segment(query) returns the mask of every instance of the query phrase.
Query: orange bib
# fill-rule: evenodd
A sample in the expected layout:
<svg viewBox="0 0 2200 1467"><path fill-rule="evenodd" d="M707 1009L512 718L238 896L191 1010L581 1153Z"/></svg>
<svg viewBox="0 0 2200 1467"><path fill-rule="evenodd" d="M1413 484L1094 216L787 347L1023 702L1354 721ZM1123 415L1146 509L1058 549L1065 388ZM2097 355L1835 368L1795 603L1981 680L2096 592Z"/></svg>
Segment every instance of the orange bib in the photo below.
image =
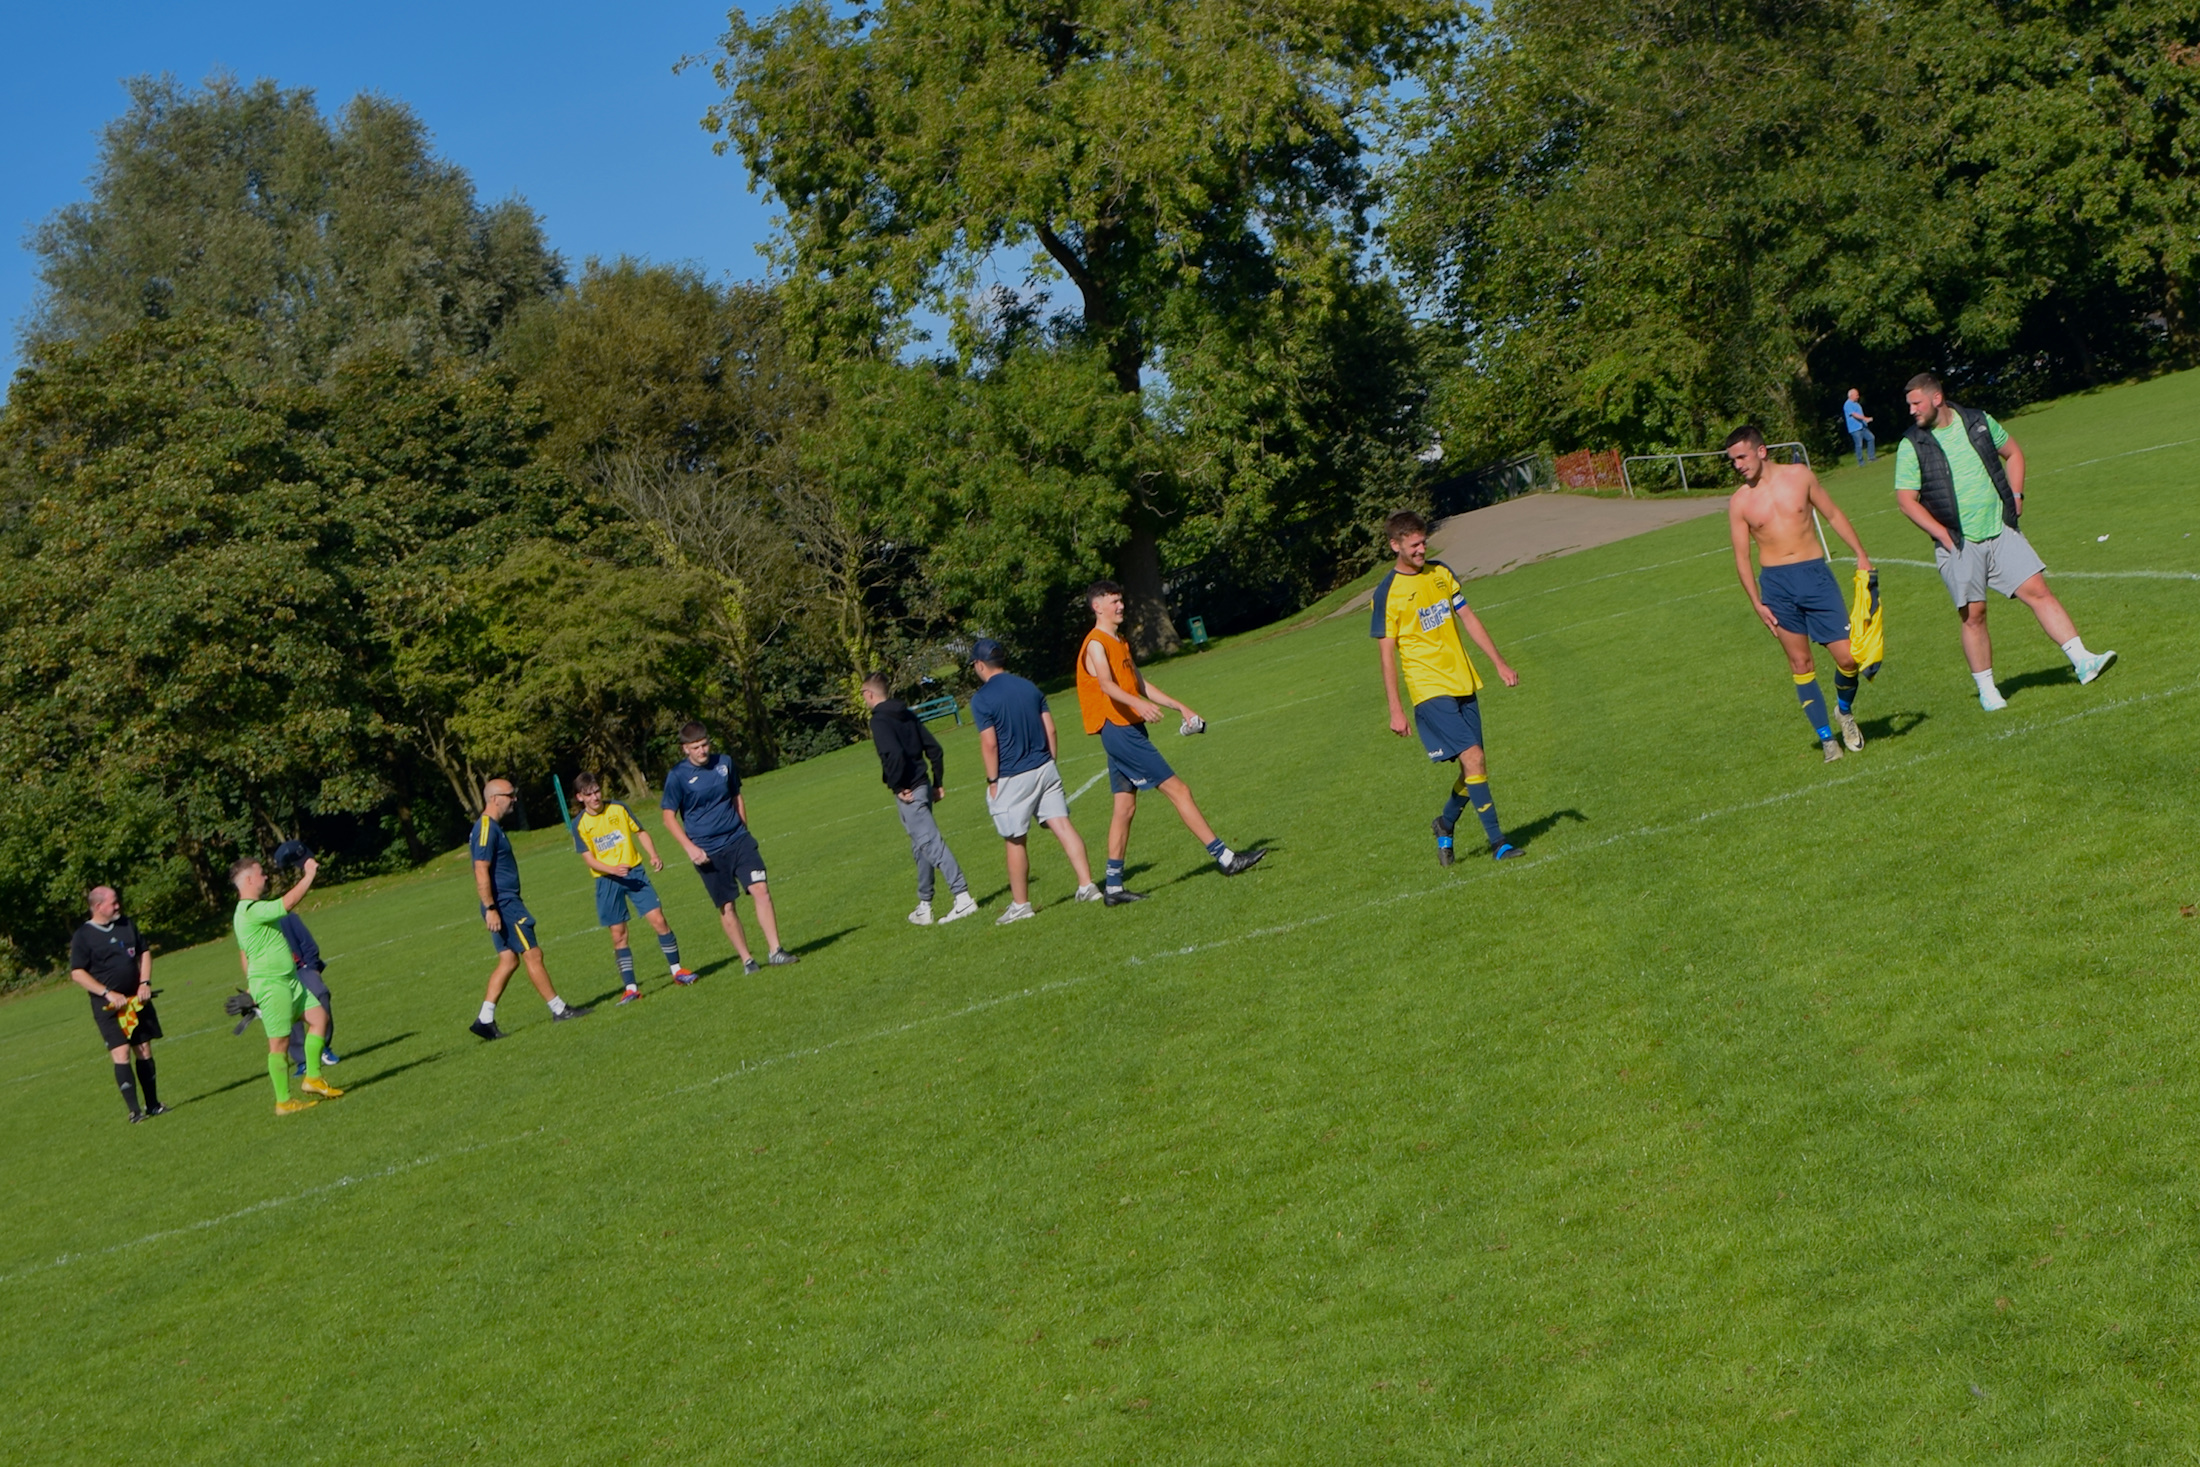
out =
<svg viewBox="0 0 2200 1467"><path fill-rule="evenodd" d="M1142 724L1131 710L1105 693L1087 667L1087 651L1096 638L1103 646L1110 673L1117 686L1127 691L1143 694L1144 688L1126 641L1096 628L1089 632L1080 647L1076 665L1076 682L1084 730L1089 735L1098 734L1105 723L1136 727Z"/></svg>

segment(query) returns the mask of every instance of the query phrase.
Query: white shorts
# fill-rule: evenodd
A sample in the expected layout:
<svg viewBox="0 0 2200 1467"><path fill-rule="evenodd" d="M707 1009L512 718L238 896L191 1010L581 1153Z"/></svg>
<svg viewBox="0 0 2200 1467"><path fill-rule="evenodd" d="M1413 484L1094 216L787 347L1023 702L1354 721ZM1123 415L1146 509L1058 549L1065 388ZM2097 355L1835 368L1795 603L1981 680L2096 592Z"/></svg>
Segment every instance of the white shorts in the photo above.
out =
<svg viewBox="0 0 2200 1467"><path fill-rule="evenodd" d="M1067 817L1069 813L1067 797L1055 762L1051 760L1038 768L1001 778L986 802L997 831L1002 837L1011 839L1025 836L1035 819L1041 822Z"/></svg>

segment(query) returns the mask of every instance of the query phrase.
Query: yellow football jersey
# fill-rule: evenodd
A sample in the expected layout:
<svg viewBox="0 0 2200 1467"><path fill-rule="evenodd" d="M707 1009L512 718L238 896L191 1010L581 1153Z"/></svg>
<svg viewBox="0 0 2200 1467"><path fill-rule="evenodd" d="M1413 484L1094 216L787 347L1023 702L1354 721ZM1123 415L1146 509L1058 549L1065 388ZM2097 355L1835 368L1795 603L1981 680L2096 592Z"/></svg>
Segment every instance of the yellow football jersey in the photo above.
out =
<svg viewBox="0 0 2200 1467"><path fill-rule="evenodd" d="M599 813L592 815L584 813L577 818L576 827L581 838L596 859L606 864L632 867L641 864L638 838L641 828L625 805L615 802L606 802Z"/></svg>
<svg viewBox="0 0 2200 1467"><path fill-rule="evenodd" d="M1456 578L1440 561L1429 560L1420 574L1387 573L1374 589L1370 637L1395 639L1410 703L1416 704L1438 696L1465 697L1476 693L1482 683L1464 645L1454 613L1467 604Z"/></svg>

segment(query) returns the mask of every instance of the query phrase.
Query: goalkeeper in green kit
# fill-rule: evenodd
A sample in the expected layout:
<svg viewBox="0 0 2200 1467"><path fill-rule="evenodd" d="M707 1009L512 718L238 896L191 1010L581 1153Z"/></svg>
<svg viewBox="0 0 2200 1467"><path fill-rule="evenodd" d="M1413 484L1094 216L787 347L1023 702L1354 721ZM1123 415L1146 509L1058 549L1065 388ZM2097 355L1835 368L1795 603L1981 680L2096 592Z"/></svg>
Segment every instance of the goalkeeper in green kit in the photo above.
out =
<svg viewBox="0 0 2200 1467"><path fill-rule="evenodd" d="M295 964L287 938L280 924L310 888L317 873L317 861L305 859L302 877L278 900L262 900L269 881L260 860L247 856L232 867L229 876L240 897L232 922L248 989L269 1040L269 1072L276 1096L276 1115L290 1115L319 1103L314 1098L294 1099L291 1094L288 1050L292 1025L302 1015L309 1033L304 1056L306 1071L301 1087L309 1097L335 1098L343 1093L321 1078L321 1057L327 1029L326 1009L295 977Z"/></svg>

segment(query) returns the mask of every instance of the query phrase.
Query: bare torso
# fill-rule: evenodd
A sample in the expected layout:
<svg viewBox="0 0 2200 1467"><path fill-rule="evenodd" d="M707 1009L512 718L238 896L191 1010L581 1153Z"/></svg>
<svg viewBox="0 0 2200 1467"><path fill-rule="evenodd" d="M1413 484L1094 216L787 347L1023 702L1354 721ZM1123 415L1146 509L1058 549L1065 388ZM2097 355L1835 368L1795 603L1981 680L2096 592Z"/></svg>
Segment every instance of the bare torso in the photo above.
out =
<svg viewBox="0 0 2200 1467"><path fill-rule="evenodd" d="M1799 465L1767 463L1755 485L1746 484L1730 497L1730 515L1744 524L1756 545L1759 565L1770 566L1823 558L1824 552L1811 517L1810 490L1815 478L1809 468Z"/></svg>

